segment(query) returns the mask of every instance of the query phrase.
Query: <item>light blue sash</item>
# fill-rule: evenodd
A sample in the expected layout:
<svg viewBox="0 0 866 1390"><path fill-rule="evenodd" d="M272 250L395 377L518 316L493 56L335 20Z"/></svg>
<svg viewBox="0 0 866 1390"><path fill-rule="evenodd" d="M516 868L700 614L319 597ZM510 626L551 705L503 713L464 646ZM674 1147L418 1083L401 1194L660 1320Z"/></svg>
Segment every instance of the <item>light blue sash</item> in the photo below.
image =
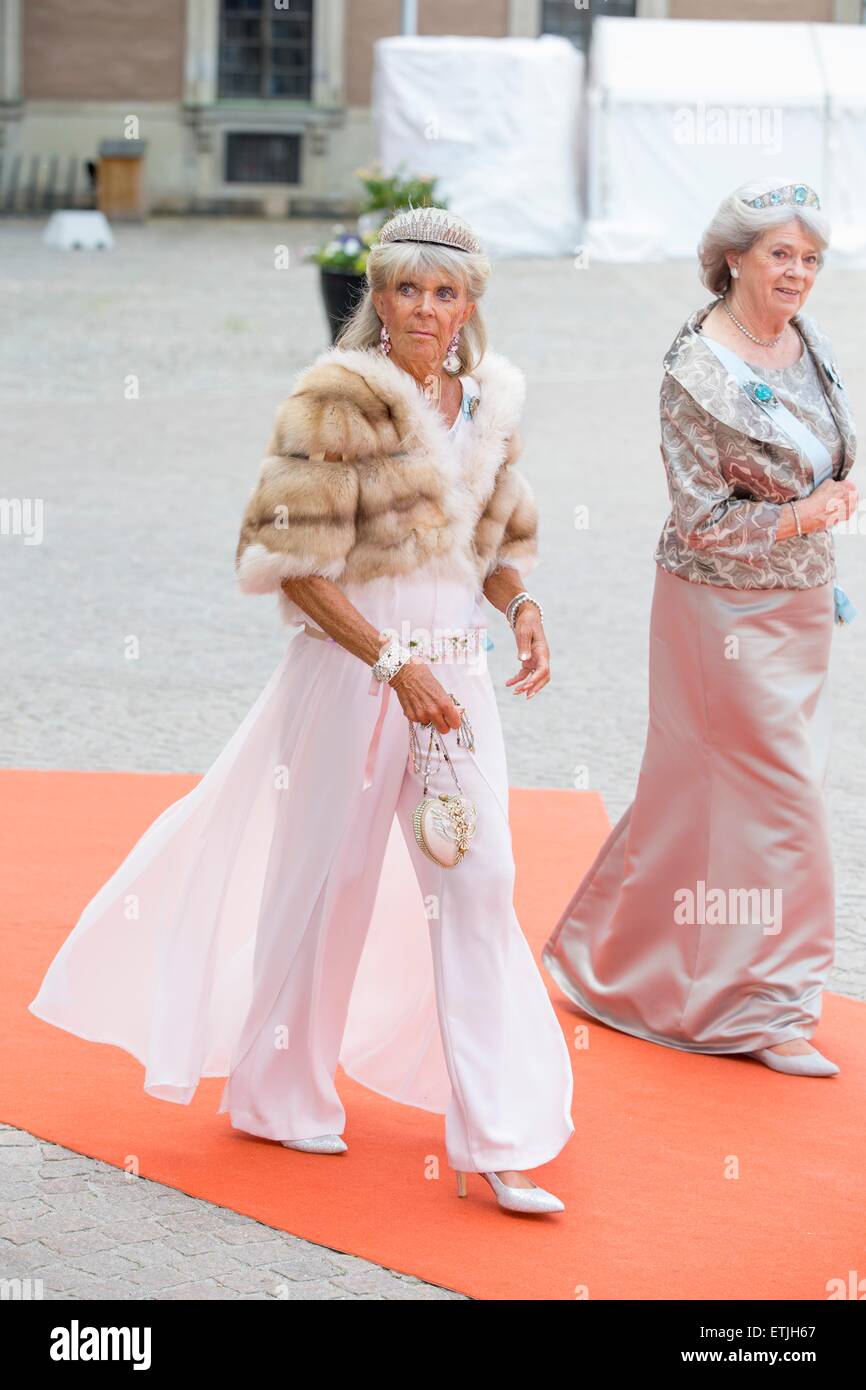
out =
<svg viewBox="0 0 866 1390"><path fill-rule="evenodd" d="M753 370L736 353L709 337L703 337L706 343L729 372L741 385L751 400L761 408L793 442L810 463L813 473L813 489L826 479L832 476L832 461L830 452L808 427L789 410L766 383L756 376Z"/></svg>
<svg viewBox="0 0 866 1390"><path fill-rule="evenodd" d="M702 333L702 339L732 376L737 380L751 400L761 408L792 441L811 466L813 477L813 490L832 475L832 458L830 452L811 430L786 407L769 385L756 375L752 368L730 349ZM835 620L840 623L852 621L857 612L842 588L837 585L834 589Z"/></svg>

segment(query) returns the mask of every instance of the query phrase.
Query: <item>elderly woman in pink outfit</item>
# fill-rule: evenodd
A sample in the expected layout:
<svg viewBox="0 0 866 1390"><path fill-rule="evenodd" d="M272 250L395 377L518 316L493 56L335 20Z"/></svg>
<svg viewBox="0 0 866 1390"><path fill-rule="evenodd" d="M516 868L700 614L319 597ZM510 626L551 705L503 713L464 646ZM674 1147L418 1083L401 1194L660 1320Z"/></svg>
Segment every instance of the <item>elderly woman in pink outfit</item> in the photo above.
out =
<svg viewBox="0 0 866 1390"><path fill-rule="evenodd" d="M144 1063L149 1095L188 1104L201 1076L227 1076L220 1107L236 1129L316 1154L343 1153L346 1114L335 1084L336 1065L383 1095L445 1115L445 1146L463 1197L468 1171L482 1174L505 1209L538 1213L563 1211L562 1200L534 1183L526 1171L553 1159L573 1134L569 1049L514 909L506 759L493 684L486 663L486 603L508 617L522 664L507 684L530 698L547 683L549 666L540 606L522 586L537 554L537 510L530 487L515 465L525 384L520 370L488 349L478 306L491 266L469 226L440 208L400 213L382 228L368 262L369 290L337 343L301 374L280 409L239 533L236 570L244 592L276 594L283 619L301 628L253 709L196 788L162 814L87 908L47 974L31 1011L62 1028L125 1047Z"/></svg>
<svg viewBox="0 0 866 1390"><path fill-rule="evenodd" d="M748 1056L789 1075L830 1076L840 1069L811 1045L834 945L833 872L824 791L830 746L828 665L834 620L851 616L851 606L835 582L832 526L856 509L858 493L846 476L854 463L855 439L850 407L827 339L803 312L830 234L817 195L807 184L763 180L741 187L723 201L699 250L704 282L717 298L691 315L665 356L661 398L661 446L672 506L659 541L650 638L649 728L636 794L563 911L542 954L546 967L568 996L593 1017L637 1036L682 1050Z"/></svg>

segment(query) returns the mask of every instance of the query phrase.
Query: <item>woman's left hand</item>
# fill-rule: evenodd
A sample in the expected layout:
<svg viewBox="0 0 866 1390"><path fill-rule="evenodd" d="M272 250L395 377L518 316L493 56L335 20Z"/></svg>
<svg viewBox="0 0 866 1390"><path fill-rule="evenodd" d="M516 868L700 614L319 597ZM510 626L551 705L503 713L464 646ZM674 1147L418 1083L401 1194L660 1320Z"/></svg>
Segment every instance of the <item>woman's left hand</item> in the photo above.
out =
<svg viewBox="0 0 866 1390"><path fill-rule="evenodd" d="M549 682L550 676L550 655L538 608L528 601L521 605L515 621L515 633L518 655L522 663L521 671L505 682L506 686L514 685L514 693L525 693L529 699Z"/></svg>

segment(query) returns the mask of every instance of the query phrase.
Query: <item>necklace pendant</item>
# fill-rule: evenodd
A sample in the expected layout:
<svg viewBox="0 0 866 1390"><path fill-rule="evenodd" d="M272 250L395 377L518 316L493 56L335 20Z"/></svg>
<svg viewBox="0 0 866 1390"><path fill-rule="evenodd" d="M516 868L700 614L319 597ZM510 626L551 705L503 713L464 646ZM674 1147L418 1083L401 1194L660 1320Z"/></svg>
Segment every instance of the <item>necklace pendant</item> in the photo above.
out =
<svg viewBox="0 0 866 1390"><path fill-rule="evenodd" d="M421 387L422 393L432 404L438 406L440 400L441 390L441 380L438 373L433 373L425 378Z"/></svg>

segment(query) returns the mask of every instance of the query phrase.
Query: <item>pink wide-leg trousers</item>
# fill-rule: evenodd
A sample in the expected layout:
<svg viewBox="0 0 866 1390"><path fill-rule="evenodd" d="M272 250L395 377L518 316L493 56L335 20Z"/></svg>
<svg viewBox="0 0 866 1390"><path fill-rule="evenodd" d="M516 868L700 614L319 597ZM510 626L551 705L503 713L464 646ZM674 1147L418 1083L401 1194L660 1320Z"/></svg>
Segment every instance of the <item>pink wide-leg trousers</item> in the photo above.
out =
<svg viewBox="0 0 866 1390"><path fill-rule="evenodd" d="M256 990L220 1105L236 1128L272 1139L297 1139L344 1131L347 1115L334 1082L355 978L377 894L388 839L396 816L425 903L438 1024L452 1094L444 1116L448 1163L463 1170L529 1169L553 1159L571 1136L572 1071L567 1044L513 905L515 870L509 825L506 758L494 691L486 663L449 661L431 669L464 706L476 739L473 754L450 731L445 741L463 792L475 802L479 821L468 855L455 868L445 869L427 857L415 842L410 816L422 796L423 776L412 768L408 721L392 688L373 689L369 669L344 650L301 633L299 658L333 668L307 736L320 750L306 766L338 756L348 737L347 771L365 764L366 778L349 778L358 791L345 819L325 877L299 932L292 871L281 872L279 857L290 858L294 847L276 837L262 900L256 947ZM367 586L350 596L377 625L402 612L453 629L479 616L471 594L461 585L407 579L395 595L392 585ZM299 800L317 796L302 768L286 807L289 822ZM456 790L444 761L429 784L434 791ZM291 959L274 942L291 934L297 939ZM369 739L372 713L379 726L377 739ZM387 988L402 989L398 969ZM428 733L418 729L420 744L426 752ZM368 751L375 740L373 772Z"/></svg>

